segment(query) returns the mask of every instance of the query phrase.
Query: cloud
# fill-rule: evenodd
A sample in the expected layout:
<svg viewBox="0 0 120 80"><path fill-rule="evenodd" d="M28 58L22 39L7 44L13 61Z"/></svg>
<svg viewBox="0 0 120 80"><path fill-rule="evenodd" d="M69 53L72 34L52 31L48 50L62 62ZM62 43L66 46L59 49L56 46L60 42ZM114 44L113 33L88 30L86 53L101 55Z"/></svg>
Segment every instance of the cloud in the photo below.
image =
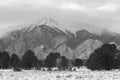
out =
<svg viewBox="0 0 120 80"><path fill-rule="evenodd" d="M8 25L12 23L12 24L16 23L20 24L18 23L33 21L37 19L41 16L50 17L57 19L60 19L58 20L59 24L61 22L68 24L76 24L80 22L89 23L103 27L107 28L111 28L107 25L111 24L119 24L119 20L120 18L118 18L120 11L120 1L118 0L0 0L0 24L6 24ZM1 26L0 28L1 30ZM117 23L116 22L117 20Z"/></svg>
<svg viewBox="0 0 120 80"><path fill-rule="evenodd" d="M0 0L0 7L15 7L13 6L20 7L24 7L22 6L26 7L26 5L29 5L30 9L32 7L37 7L46 6L50 6L48 7L52 6L57 5L54 0Z"/></svg>
<svg viewBox="0 0 120 80"><path fill-rule="evenodd" d="M36 9L36 8L38 9L42 7L50 7L57 8L61 9L65 11L66 10L76 11L85 13L89 14L93 14L93 15L97 13L98 14L100 12L115 12L119 9L120 5L118 3L114 2L114 3L110 1L106 0L106 4L105 1L101 0L101 5L99 2L98 4L98 1L100 2L99 0L95 0L91 0L91 2L87 0L81 1L83 0L59 0L61 1L55 0L0 0L0 8L6 7L10 8L10 7L14 9L15 8L29 8Z"/></svg>
<svg viewBox="0 0 120 80"><path fill-rule="evenodd" d="M110 15L116 14L120 9L120 4L118 3L114 3L108 2L104 3L106 2L99 4L101 3L94 3L96 4L91 3L87 3L85 4L84 2L84 4L73 2L72 0L68 2L63 2L57 6L59 8L65 11L66 10L72 11L76 11L80 13L84 13L88 15L92 16L96 17L94 16L101 17L105 15L107 16Z"/></svg>
<svg viewBox="0 0 120 80"><path fill-rule="evenodd" d="M112 26L108 28L108 30L118 33L120 33L120 27L119 29L120 24L113 24Z"/></svg>
<svg viewBox="0 0 120 80"><path fill-rule="evenodd" d="M68 9L69 10L82 11L84 11L86 8L86 6L77 4L77 3L70 2L68 3L62 3L60 6L61 9L66 10Z"/></svg>
<svg viewBox="0 0 120 80"><path fill-rule="evenodd" d="M22 2L18 0L0 0L0 7L7 7L16 6L16 7L22 4Z"/></svg>
<svg viewBox="0 0 120 80"><path fill-rule="evenodd" d="M98 10L102 11L106 11L115 12L120 8L120 4L107 4L103 5L99 7L98 6Z"/></svg>
<svg viewBox="0 0 120 80"><path fill-rule="evenodd" d="M81 4L70 1L68 2L63 2L59 3L56 7L64 11L64 12L71 11L72 12L73 10L73 12L85 14L93 16L91 15L95 15L96 11L94 7L92 7L89 5Z"/></svg>
<svg viewBox="0 0 120 80"><path fill-rule="evenodd" d="M12 0L0 0L0 7L6 6L6 5L10 4Z"/></svg>

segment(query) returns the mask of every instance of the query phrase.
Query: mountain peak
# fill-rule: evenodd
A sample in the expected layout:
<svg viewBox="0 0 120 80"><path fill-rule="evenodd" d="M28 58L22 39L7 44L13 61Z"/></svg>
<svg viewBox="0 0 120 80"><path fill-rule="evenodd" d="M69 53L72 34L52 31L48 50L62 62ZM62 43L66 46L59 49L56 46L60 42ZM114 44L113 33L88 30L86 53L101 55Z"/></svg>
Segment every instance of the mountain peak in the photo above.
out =
<svg viewBox="0 0 120 80"><path fill-rule="evenodd" d="M45 18L40 19L42 20L37 21L36 25L45 25L50 27L56 30L57 31L61 30L62 31L67 34L68 34L67 31L71 32L72 33L76 36L76 32L83 30L81 31L85 32L89 33L87 32L99 35L101 35L102 31L102 29L101 29L97 29L99 30L101 31L95 31L97 30L96 28L96 27L93 26L93 25L82 23L81 22L79 26L78 24L77 28L76 26L74 27L68 26L67 29L65 25L65 27L60 24L55 20L51 18L43 17ZM96 29L96 30L94 30L95 28Z"/></svg>
<svg viewBox="0 0 120 80"><path fill-rule="evenodd" d="M75 52L80 52L76 54L80 54L83 53L82 55L84 58L84 55L89 55L92 51L98 47L103 43L105 43L116 42L119 46L120 38L119 36L116 37L109 34L112 33L106 30L105 31L101 36L95 34L94 32L97 32L99 28L94 28L94 26L87 24L84 25L84 24L79 25L76 29L76 31L74 34L71 29L69 25L68 27L67 25L68 29L66 29L55 21L54 19L48 18L44 18L33 24L23 26L25 27L19 26L14 30L7 34L9 35L5 37L0 39L0 50L4 50L9 52L10 54L15 53L19 55L19 57L22 57L25 52L30 49L34 51L37 56L39 55L39 59L40 58L46 57L51 51L56 51L60 52L60 53L68 56L74 53ZM21 28L21 27L23 28L18 30L18 28ZM101 31L103 31L102 28ZM42 46L44 47L41 47ZM87 53L89 54L86 54Z"/></svg>
<svg viewBox="0 0 120 80"><path fill-rule="evenodd" d="M68 31L75 35L76 37L76 33L79 31L83 31L85 33L89 33L87 32L97 35L107 34L115 36L119 34L116 34L112 32L109 31L109 30L98 27L96 27L93 25L92 24L80 23L77 25L73 27L69 26L65 27L67 26L63 26L60 24L55 20L51 18L49 18L45 17L41 19L36 21L35 23L29 24L20 25L13 27L12 26L12 30L10 27L10 31L9 29L8 33L16 30L24 29L24 31L28 30L32 30L34 27L42 25L45 25L52 28L53 29L59 32L61 32L61 31L67 34L68 34Z"/></svg>
<svg viewBox="0 0 120 80"><path fill-rule="evenodd" d="M104 29L102 33L102 35L113 36L120 36L120 34L116 33L106 29Z"/></svg>
<svg viewBox="0 0 120 80"><path fill-rule="evenodd" d="M66 33L66 29L55 20L51 18L43 17L45 18L40 19L42 20L37 21L37 23L35 24L40 25L45 25L50 27L56 30L58 30L58 29Z"/></svg>
<svg viewBox="0 0 120 80"><path fill-rule="evenodd" d="M45 17L40 20L38 20L36 24L39 25L44 25L52 27L55 27L60 26L54 19Z"/></svg>

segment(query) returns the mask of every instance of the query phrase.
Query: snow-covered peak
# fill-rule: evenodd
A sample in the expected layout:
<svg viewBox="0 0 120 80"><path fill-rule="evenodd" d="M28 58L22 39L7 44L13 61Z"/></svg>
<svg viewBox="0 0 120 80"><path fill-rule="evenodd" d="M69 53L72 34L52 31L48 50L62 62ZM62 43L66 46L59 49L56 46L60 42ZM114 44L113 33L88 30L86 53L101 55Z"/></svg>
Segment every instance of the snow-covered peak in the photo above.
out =
<svg viewBox="0 0 120 80"><path fill-rule="evenodd" d="M51 18L45 18L47 17L43 18L36 23L38 25L46 25L56 30L58 30L58 29L62 31L67 34L66 30L67 31L69 31L75 35L76 35L76 32L80 30L84 30L83 29L89 32L94 34L101 35L101 34L103 30L102 28L94 27L94 26L90 24L80 23L79 25L71 26L67 26L67 27L62 25L57 22L55 22L57 21Z"/></svg>
<svg viewBox="0 0 120 80"><path fill-rule="evenodd" d="M95 27L94 25L85 23L78 23L80 24L76 25L76 28L80 30L84 30L83 29L89 32L97 35L101 35L104 29L105 28Z"/></svg>
<svg viewBox="0 0 120 80"><path fill-rule="evenodd" d="M51 18L43 18L36 24L40 25L44 25L43 24L53 28L56 29L56 28L66 33L66 31L69 31L75 35L76 35L76 32L80 30L85 30L89 32L94 34L101 35L103 33L104 29L99 27L95 27L95 26L91 24L81 23L77 24L79 25L69 26L65 26L60 24L55 20Z"/></svg>
<svg viewBox="0 0 120 80"><path fill-rule="evenodd" d="M44 25L42 24L47 25L48 20L49 19L45 17L39 20L37 20L35 24L40 25Z"/></svg>
<svg viewBox="0 0 120 80"><path fill-rule="evenodd" d="M67 34L66 30L68 30L63 27L65 26L60 25L57 21L51 18L45 18L47 17L43 18L42 19L37 21L36 24L37 25L45 25L50 27L59 32L60 29L62 31ZM59 29L59 30L58 30L58 29Z"/></svg>
<svg viewBox="0 0 120 80"><path fill-rule="evenodd" d="M47 18L45 17L41 19L36 21L31 24L26 24L22 25L12 26L12 29L11 26L9 30L8 28L9 31L7 32L12 32L12 31L24 29L26 31L27 30L31 30L35 27L37 26L44 25L48 26L59 32L59 31L63 31L64 33L68 34L67 31L71 32L72 33L76 36L76 32L81 30L85 30L93 34L100 35L104 33L105 32L109 34L116 35L116 34L111 32L111 31L104 29L105 28L96 27L93 25L84 23L80 23L76 25L72 26L64 26L60 24L55 20L51 18Z"/></svg>

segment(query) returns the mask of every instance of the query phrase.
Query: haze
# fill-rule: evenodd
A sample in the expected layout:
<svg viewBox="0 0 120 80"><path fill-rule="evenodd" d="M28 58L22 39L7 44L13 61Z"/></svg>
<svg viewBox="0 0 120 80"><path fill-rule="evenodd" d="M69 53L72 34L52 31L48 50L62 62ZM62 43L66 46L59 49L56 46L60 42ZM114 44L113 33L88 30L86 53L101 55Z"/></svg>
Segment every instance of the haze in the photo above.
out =
<svg viewBox="0 0 120 80"><path fill-rule="evenodd" d="M97 27L101 28L105 28L110 30L114 32L120 33L120 27L119 29L120 23L119 24L120 18L120 0L0 0L0 33L2 34L6 32L8 30L14 28L11 26L15 25L31 23L39 20L43 18L44 17L52 18L54 19L60 24L66 28L72 29L75 27L79 27L80 23L83 23L92 24Z"/></svg>

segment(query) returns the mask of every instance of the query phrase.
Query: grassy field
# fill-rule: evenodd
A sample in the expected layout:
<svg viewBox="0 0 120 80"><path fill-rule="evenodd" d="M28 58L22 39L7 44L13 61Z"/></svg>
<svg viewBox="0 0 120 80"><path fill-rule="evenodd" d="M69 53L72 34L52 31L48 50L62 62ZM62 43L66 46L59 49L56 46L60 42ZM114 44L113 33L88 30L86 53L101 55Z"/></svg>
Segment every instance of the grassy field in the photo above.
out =
<svg viewBox="0 0 120 80"><path fill-rule="evenodd" d="M20 72L14 72L11 70L0 70L0 80L120 80L120 70L104 71L91 71L85 68L80 68L82 69L77 69L77 71L48 71L32 70L23 70Z"/></svg>

